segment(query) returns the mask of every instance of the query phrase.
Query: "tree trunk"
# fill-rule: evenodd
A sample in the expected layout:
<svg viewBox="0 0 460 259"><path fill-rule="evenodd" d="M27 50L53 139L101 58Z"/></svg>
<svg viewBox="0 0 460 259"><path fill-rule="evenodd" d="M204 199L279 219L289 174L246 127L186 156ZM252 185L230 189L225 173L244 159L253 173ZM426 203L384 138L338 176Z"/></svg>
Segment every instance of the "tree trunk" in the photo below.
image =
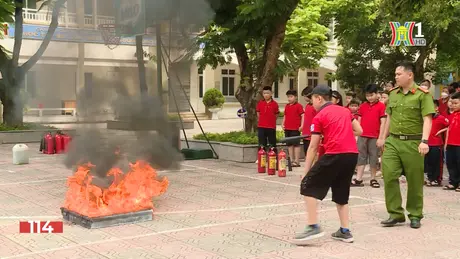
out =
<svg viewBox="0 0 460 259"><path fill-rule="evenodd" d="M274 71L278 61L281 50L281 46L284 40L287 22L292 13L297 6L299 0L293 0L290 12L278 22L271 35L266 38L264 48L262 65L257 72L257 80L254 85L254 71L251 70L250 61L245 45L242 43L237 46L233 46L237 57L240 69L241 79L240 85L236 93L236 97L240 103L247 111L247 116L245 122L245 132L255 132L257 129L257 119L256 106L258 102L262 97L261 93L264 86L272 86L275 79Z"/></svg>
<svg viewBox="0 0 460 259"><path fill-rule="evenodd" d="M143 40L143 36L141 35L137 35L136 38L136 53L138 68L138 72L140 88L140 92L142 96L146 95L148 91L148 89L146 81L146 71L144 59Z"/></svg>
<svg viewBox="0 0 460 259"><path fill-rule="evenodd" d="M5 95L2 101L3 107L3 121L6 125L14 127L21 126L23 125L23 109L24 105L21 97L19 92L20 86L18 85L7 85L8 89L5 93Z"/></svg>
<svg viewBox="0 0 460 259"><path fill-rule="evenodd" d="M45 37L36 53L26 62L23 65L19 66L18 61L20 57L20 53L22 44L23 20L22 16L23 12L23 0L16 0L15 3L16 7L15 12L15 31L14 44L11 62L6 62L1 69L4 80L4 92L2 93L3 113L3 120L5 125L12 126L21 126L23 123L23 109L24 105L20 91L26 74L38 61L42 56L48 46L55 31L58 25L59 12L67 0L59 0L54 4L53 9L51 22Z"/></svg>
<svg viewBox="0 0 460 259"><path fill-rule="evenodd" d="M238 61L240 72L241 77L239 86L235 95L237 99L240 103L243 108L247 110L247 115L245 119L245 132L255 132L257 129L257 121L258 121L256 109L257 102L260 100L260 96L258 93L257 89L253 87L253 73L251 69L249 57L247 52L247 48L242 44L234 47L235 51Z"/></svg>

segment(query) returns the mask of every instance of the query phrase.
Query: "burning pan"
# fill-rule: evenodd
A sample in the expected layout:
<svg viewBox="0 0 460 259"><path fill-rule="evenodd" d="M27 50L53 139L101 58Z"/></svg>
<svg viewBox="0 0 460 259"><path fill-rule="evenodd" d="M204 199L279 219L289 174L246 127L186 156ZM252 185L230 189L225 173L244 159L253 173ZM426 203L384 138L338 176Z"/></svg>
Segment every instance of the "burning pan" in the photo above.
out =
<svg viewBox="0 0 460 259"><path fill-rule="evenodd" d="M121 214L116 214L107 216L91 218L86 216L81 215L75 212L67 210L66 208L61 208L61 212L63 216L64 220L83 227L90 229L94 229L135 223L140 222L148 221L153 219L153 210L146 210Z"/></svg>

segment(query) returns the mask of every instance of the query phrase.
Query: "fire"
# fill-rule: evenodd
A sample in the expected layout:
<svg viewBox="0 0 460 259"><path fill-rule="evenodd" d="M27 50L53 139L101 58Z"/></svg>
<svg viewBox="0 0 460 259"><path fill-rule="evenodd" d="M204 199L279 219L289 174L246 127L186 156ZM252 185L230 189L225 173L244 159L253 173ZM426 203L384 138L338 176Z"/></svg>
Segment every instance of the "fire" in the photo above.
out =
<svg viewBox="0 0 460 259"><path fill-rule="evenodd" d="M78 167L76 173L72 176L68 178L67 184L69 188L66 195L64 206L67 210L70 210L91 218L150 209L154 208L152 198L160 195L166 192L169 182L165 176L161 181L157 181L157 172L147 162L140 160L133 164L130 164L131 169L128 173L124 174L120 168L113 168L106 174L114 179L109 188L104 189L92 184L93 177L89 171L95 166L90 163Z"/></svg>

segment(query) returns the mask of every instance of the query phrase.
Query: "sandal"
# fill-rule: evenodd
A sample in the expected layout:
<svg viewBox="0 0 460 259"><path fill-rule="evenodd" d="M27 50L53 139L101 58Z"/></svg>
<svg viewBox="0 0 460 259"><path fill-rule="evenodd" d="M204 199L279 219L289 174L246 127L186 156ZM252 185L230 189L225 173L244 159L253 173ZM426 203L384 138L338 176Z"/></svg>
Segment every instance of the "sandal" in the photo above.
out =
<svg viewBox="0 0 460 259"><path fill-rule="evenodd" d="M428 180L426 180L425 183L426 186L431 187L432 186L432 182Z"/></svg>
<svg viewBox="0 0 460 259"><path fill-rule="evenodd" d="M364 186L363 181L364 180L361 180L353 179L351 183L351 186L354 187L362 187Z"/></svg>
<svg viewBox="0 0 460 259"><path fill-rule="evenodd" d="M460 187L459 187L455 189L456 192L460 192Z"/></svg>
<svg viewBox="0 0 460 259"><path fill-rule="evenodd" d="M370 186L373 188L380 188L380 185L377 180L373 179L371 180L370 181Z"/></svg>
<svg viewBox="0 0 460 259"><path fill-rule="evenodd" d="M458 189L454 186L450 184L445 186L442 188L445 190L454 190Z"/></svg>
<svg viewBox="0 0 460 259"><path fill-rule="evenodd" d="M299 163L297 162L292 162L291 166L294 167L301 167Z"/></svg>

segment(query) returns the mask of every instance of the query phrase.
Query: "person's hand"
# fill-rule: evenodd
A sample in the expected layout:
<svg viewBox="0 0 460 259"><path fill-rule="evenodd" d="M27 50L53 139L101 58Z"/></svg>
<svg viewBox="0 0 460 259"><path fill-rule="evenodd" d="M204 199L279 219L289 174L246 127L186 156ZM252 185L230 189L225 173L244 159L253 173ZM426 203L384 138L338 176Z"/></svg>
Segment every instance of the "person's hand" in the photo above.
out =
<svg viewBox="0 0 460 259"><path fill-rule="evenodd" d="M418 148L419 153L422 155L426 155L429 151L429 147L428 145L424 143L420 143L419 147Z"/></svg>
<svg viewBox="0 0 460 259"><path fill-rule="evenodd" d="M303 128L303 126L300 126L299 129L300 132L302 132Z"/></svg>
<svg viewBox="0 0 460 259"><path fill-rule="evenodd" d="M282 129L285 130L285 126L286 125L282 124Z"/></svg>
<svg viewBox="0 0 460 259"><path fill-rule="evenodd" d="M383 148L385 144L385 139L381 139L379 138L376 143L377 147L383 149Z"/></svg>

